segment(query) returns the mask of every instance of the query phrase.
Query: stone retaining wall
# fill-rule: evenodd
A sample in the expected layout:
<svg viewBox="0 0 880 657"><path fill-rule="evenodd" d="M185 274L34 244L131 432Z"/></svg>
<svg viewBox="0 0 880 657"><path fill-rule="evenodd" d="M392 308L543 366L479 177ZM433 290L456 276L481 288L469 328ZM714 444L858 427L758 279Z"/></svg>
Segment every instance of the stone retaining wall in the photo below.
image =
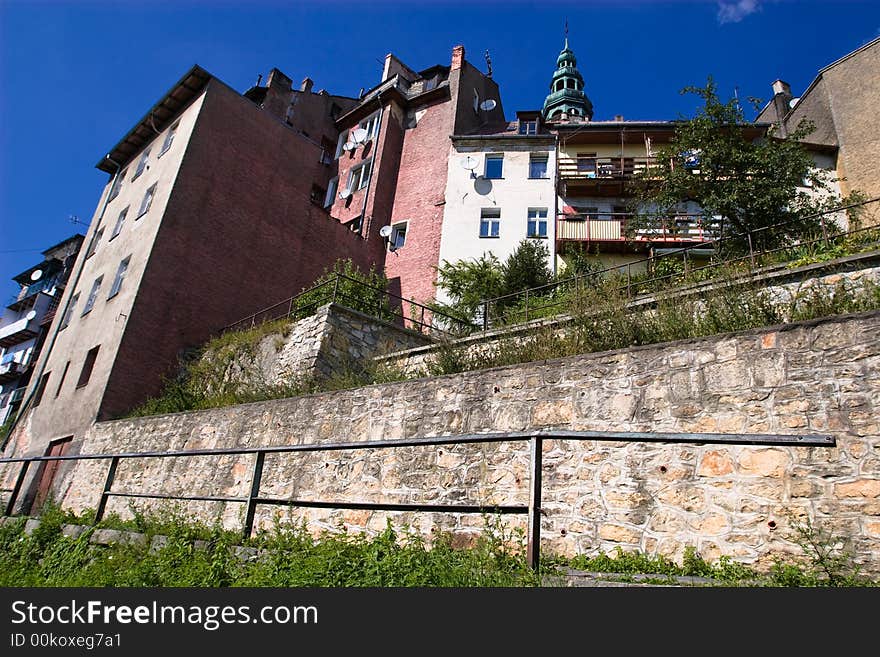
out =
<svg viewBox="0 0 880 657"><path fill-rule="evenodd" d="M722 555L762 568L780 553L801 553L793 539L792 518L807 520L848 540L866 573L880 572L880 311L712 337L308 396L217 409L95 424L85 438L82 453L185 449L372 440L492 431L520 431L541 428L622 431L830 433L838 440L835 448L814 448L549 441L544 443L543 550L567 554L605 552L617 547L679 558L689 544L711 561ZM313 500L525 504L528 490L528 451L522 442L453 447L422 447L268 456L261 495ZM117 473L116 490L203 495L247 495L253 459L249 456L123 461ZM305 520L311 529L382 530L387 516L425 534L448 529L465 540L481 530L484 520L473 515L300 509L280 514L281 520ZM86 460L66 470L60 490L65 505L77 509L97 506L108 463ZM191 503L188 510L235 527L242 520L243 504ZM257 524L273 523L277 507L260 507ZM126 501L112 497L109 509L126 514ZM524 525L520 516L504 516L514 527Z"/></svg>

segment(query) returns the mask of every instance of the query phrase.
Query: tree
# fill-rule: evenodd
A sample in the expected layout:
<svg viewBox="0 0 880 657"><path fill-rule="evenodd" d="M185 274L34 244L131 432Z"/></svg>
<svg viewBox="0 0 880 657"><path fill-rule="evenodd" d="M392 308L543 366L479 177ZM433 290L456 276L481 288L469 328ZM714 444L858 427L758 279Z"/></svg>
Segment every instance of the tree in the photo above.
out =
<svg viewBox="0 0 880 657"><path fill-rule="evenodd" d="M549 251L544 241L525 239L519 243L516 249L506 260L502 267L505 294L512 294L527 289L548 285L553 279L553 274L547 264L549 257Z"/></svg>
<svg viewBox="0 0 880 657"><path fill-rule="evenodd" d="M458 261L453 263L444 260L438 269L437 286L444 288L451 299L450 304L434 304L437 308L448 314L470 321L481 315L482 302L514 294L523 290L549 284L553 279L553 274L547 264L550 252L543 241L524 239L502 264L494 254L485 253L479 259ZM509 305L515 305L518 299L512 297L493 302L491 312L493 316Z"/></svg>
<svg viewBox="0 0 880 657"><path fill-rule="evenodd" d="M813 232L818 228L818 219L809 217L821 208L823 202L799 189L807 181L816 193L830 193L828 177L814 167L812 157L800 142L814 130L811 123L804 121L785 138L778 138L772 132L757 139L752 137L754 125L745 121L742 109L734 98L723 104L718 96L711 76L705 87L687 87L681 91L698 95L705 102L694 118L680 123L670 143L660 148L656 162L645 174L634 179L630 187L636 218L633 230L653 221L648 215L666 215L686 200L696 201L707 215L721 216L726 246L747 248L749 234L756 249L773 247Z"/></svg>

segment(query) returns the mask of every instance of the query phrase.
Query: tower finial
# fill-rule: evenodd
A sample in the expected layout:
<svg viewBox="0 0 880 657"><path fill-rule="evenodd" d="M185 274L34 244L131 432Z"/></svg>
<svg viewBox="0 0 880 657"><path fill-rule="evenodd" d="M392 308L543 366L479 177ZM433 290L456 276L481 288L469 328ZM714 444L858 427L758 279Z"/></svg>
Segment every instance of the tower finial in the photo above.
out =
<svg viewBox="0 0 880 657"><path fill-rule="evenodd" d="M565 40L564 47L568 49L568 31L569 33L567 17L565 18L564 29L564 42Z"/></svg>

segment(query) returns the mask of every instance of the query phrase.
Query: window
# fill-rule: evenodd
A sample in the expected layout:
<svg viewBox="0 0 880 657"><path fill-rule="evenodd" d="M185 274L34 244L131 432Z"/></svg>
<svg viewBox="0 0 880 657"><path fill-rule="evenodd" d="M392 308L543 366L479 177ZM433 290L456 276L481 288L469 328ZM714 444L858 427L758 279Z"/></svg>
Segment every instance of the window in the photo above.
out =
<svg viewBox="0 0 880 657"><path fill-rule="evenodd" d="M166 151L170 149L180 122L177 122L169 128L169 130L166 136L159 154L160 158Z"/></svg>
<svg viewBox="0 0 880 657"><path fill-rule="evenodd" d="M547 208L531 208L528 210L527 233L527 237L532 238L547 238Z"/></svg>
<svg viewBox="0 0 880 657"><path fill-rule="evenodd" d="M370 159L350 170L347 189L351 191L355 191L366 187L369 181L371 171L372 159Z"/></svg>
<svg viewBox="0 0 880 657"><path fill-rule="evenodd" d="M503 171L503 155L486 155L485 162L485 178L490 179L501 179Z"/></svg>
<svg viewBox="0 0 880 657"><path fill-rule="evenodd" d="M393 226L391 235L389 241L389 248L393 251L402 248L405 244L407 227L407 223L401 223Z"/></svg>
<svg viewBox="0 0 880 657"><path fill-rule="evenodd" d="M437 76L435 76L425 80L423 84L423 91L429 91L437 86Z"/></svg>
<svg viewBox="0 0 880 657"><path fill-rule="evenodd" d="M129 265L131 256L130 255L121 261L117 270L116 275L109 294L108 299L112 298L117 295L120 290Z"/></svg>
<svg viewBox="0 0 880 657"><path fill-rule="evenodd" d="M363 129L367 132L367 136L365 137L364 142L368 141L378 134L379 126L379 115L377 113L360 122L359 127Z"/></svg>
<svg viewBox="0 0 880 657"><path fill-rule="evenodd" d="M88 384L98 353L100 346L99 344L88 351L76 386L77 388L81 388Z"/></svg>
<svg viewBox="0 0 880 657"><path fill-rule="evenodd" d="M497 208L483 208L481 212L480 231L479 236L482 238L499 238L501 210Z"/></svg>
<svg viewBox="0 0 880 657"><path fill-rule="evenodd" d="M336 148L335 159L339 159L344 151L344 147L348 139L350 131L346 130L341 132L339 136Z"/></svg>
<svg viewBox="0 0 880 657"><path fill-rule="evenodd" d="M544 154L534 154L530 156L529 167L529 179L547 179L548 155Z"/></svg>
<svg viewBox="0 0 880 657"><path fill-rule="evenodd" d="M138 178L146 168L151 148L147 148L143 153L137 164L135 172L132 178L133 181Z"/></svg>
<svg viewBox="0 0 880 657"><path fill-rule="evenodd" d="M528 121L520 121L519 128L519 135L537 135L537 120L530 120Z"/></svg>
<svg viewBox="0 0 880 657"><path fill-rule="evenodd" d="M94 255L97 249L97 246L101 239L103 235L104 229L102 228L95 233L91 242L90 242L88 250L85 257L86 259Z"/></svg>
<svg viewBox="0 0 880 657"><path fill-rule="evenodd" d="M130 206L121 211L119 215L116 223L114 227L111 235L108 241L111 241L120 234Z"/></svg>
<svg viewBox="0 0 880 657"><path fill-rule="evenodd" d="M50 376L50 372L45 372L41 377L38 384L32 403L32 407L38 406L41 401Z"/></svg>
<svg viewBox="0 0 880 657"><path fill-rule="evenodd" d="M64 368L56 390L55 397L56 398L59 396L70 365L69 359L66 363Z"/></svg>
<svg viewBox="0 0 880 657"><path fill-rule="evenodd" d="M322 187L314 183L311 188L310 197L310 201L315 204L322 206L326 197L326 190Z"/></svg>
<svg viewBox="0 0 880 657"><path fill-rule="evenodd" d="M152 203L156 188L156 184L153 184L146 192L143 198L136 220L148 212Z"/></svg>
<svg viewBox="0 0 880 657"><path fill-rule="evenodd" d="M339 179L338 176L333 178L329 181L328 186L327 192L324 201L324 207L328 208L333 205L337 191Z"/></svg>
<svg viewBox="0 0 880 657"><path fill-rule="evenodd" d="M81 316L88 314L92 309L102 284L103 276L99 276L94 282L90 293L83 310Z"/></svg>
<svg viewBox="0 0 880 657"><path fill-rule="evenodd" d="M577 171L589 178L596 178L596 153L577 153Z"/></svg>
<svg viewBox="0 0 880 657"><path fill-rule="evenodd" d="M114 180L108 196L108 202L116 198L119 193L124 179L127 174L127 169L122 171L122 172L118 174Z"/></svg>
<svg viewBox="0 0 880 657"><path fill-rule="evenodd" d="M79 293L76 293L71 299L62 320L59 330L63 329L67 327L72 317L74 310L79 298Z"/></svg>

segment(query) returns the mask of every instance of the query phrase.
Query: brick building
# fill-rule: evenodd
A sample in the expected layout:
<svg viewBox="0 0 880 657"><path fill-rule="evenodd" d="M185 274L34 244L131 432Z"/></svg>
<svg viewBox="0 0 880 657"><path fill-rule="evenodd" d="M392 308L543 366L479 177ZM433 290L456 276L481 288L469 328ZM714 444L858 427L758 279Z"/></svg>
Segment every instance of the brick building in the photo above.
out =
<svg viewBox="0 0 880 657"><path fill-rule="evenodd" d="M840 179L840 191L844 196L857 189L872 198L880 197L880 133L877 129L876 109L880 99L880 37L870 42L823 68L801 96L794 98L789 84L777 79L773 84L773 97L755 119L776 124L779 134L784 137L804 119L812 121L816 129L805 140L820 167L833 170Z"/></svg>

